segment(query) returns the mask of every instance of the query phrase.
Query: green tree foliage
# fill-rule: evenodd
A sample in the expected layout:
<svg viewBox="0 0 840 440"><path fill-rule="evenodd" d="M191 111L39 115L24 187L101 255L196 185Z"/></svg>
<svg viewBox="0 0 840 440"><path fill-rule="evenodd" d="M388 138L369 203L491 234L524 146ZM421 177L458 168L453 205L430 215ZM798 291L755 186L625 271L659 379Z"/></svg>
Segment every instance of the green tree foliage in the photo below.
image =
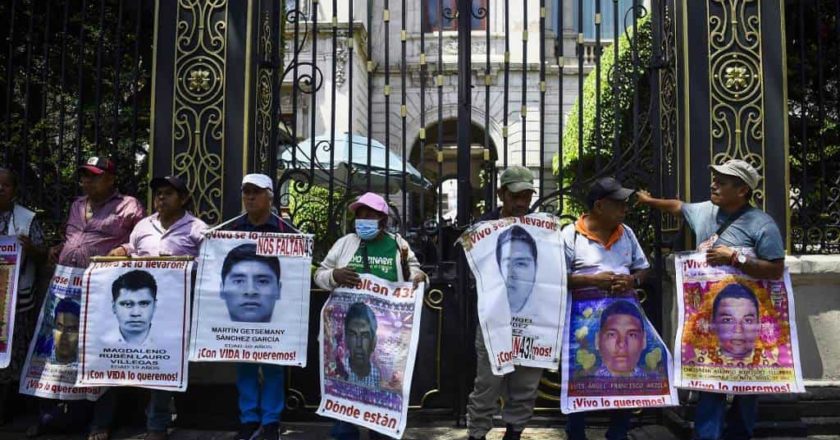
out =
<svg viewBox="0 0 840 440"><path fill-rule="evenodd" d="M562 139L562 158L559 153L553 157L552 168L561 188L569 190L570 196L564 200L563 214L577 215L584 209L580 201L586 189L586 182L603 169L617 170L623 167L641 162L638 157L622 162L624 155L614 156L613 143L616 132L621 151L627 153L643 142L649 143L649 128L646 117L650 98L649 80L647 66L651 57L652 40L650 18L648 14L637 21L637 37L633 36L632 27L618 39L618 44L607 47L601 57L600 84L600 101L598 97L597 78L595 69L585 78L582 103L576 100L565 123ZM634 132L634 101L638 103L636 129ZM613 77L618 78L617 95L614 83ZM618 63L616 68L615 59L616 47L618 51ZM578 124L582 119L583 125L582 136ZM596 117L600 108L600 125ZM618 107L618 119L614 116ZM638 133L638 137L634 141L634 133Z"/></svg>
<svg viewBox="0 0 840 440"><path fill-rule="evenodd" d="M16 170L21 178L21 198L24 204L40 212L48 234L53 236L78 188L76 173L77 165L91 155L110 155L117 160L119 185L124 192L134 194L145 192L150 119L152 39L154 2L120 2L112 0L85 3L85 10L77 3L60 1L44 2L24 0L16 2L0 2L0 14L3 24L4 48L0 53L0 109L0 159L3 165ZM141 20L140 33L136 33L138 16Z"/></svg>

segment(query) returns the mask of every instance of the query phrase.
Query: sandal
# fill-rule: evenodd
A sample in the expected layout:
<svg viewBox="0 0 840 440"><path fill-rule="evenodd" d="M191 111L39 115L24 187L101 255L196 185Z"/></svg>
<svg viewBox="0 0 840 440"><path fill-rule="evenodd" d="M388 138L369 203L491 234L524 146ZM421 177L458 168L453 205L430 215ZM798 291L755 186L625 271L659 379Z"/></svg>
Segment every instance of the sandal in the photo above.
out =
<svg viewBox="0 0 840 440"><path fill-rule="evenodd" d="M93 431L88 435L87 440L110 440L110 431L106 429L104 430L100 430L98 429Z"/></svg>

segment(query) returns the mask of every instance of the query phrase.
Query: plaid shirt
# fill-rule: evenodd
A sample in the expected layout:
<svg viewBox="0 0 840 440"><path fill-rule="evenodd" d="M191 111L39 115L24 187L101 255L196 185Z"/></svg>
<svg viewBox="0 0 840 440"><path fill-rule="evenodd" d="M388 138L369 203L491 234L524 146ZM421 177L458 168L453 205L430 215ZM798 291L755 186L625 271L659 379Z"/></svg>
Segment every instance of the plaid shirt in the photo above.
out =
<svg viewBox="0 0 840 440"><path fill-rule="evenodd" d="M378 389L380 388L381 380L381 375L379 369L372 362L369 374L363 377L356 375L348 365L345 366L348 373L346 380L350 383L362 386L367 388Z"/></svg>

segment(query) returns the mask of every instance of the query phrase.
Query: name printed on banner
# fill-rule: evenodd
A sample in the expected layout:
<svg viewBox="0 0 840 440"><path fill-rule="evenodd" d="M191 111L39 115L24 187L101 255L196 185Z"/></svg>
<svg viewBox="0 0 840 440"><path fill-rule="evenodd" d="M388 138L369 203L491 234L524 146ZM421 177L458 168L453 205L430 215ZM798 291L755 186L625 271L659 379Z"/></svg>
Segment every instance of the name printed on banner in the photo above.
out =
<svg viewBox="0 0 840 440"><path fill-rule="evenodd" d="M243 350L236 348L224 348L216 350L214 349L202 348L198 350L198 359L213 359L236 360L244 360L257 362L262 361L293 361L297 360L297 352L293 351L283 352L265 351Z"/></svg>
<svg viewBox="0 0 840 440"><path fill-rule="evenodd" d="M250 328L228 327L212 327L212 331L215 335L216 341L240 342L263 343L269 343L280 342L280 336L285 335L285 329Z"/></svg>
<svg viewBox="0 0 840 440"><path fill-rule="evenodd" d="M136 369L147 369L154 370L158 369L160 361L165 361L172 358L165 349L139 349L125 348L103 347L98 357L102 359L109 359L111 367L118 368L123 368L130 367Z"/></svg>
<svg viewBox="0 0 840 440"><path fill-rule="evenodd" d="M326 411L336 414L373 424L385 427L394 430L396 429L398 420L396 418L388 416L388 414L365 410L364 412L358 408L353 404L343 404L327 398L324 407Z"/></svg>

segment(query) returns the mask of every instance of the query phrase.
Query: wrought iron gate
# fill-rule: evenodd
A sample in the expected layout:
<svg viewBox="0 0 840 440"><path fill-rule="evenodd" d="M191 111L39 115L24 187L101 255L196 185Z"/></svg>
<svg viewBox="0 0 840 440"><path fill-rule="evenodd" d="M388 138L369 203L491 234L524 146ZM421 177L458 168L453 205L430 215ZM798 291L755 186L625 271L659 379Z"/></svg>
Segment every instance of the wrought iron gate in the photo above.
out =
<svg viewBox="0 0 840 440"><path fill-rule="evenodd" d="M675 144L676 64L672 1L610 0L285 0L230 1L11 0L0 5L0 16L9 21L2 63L2 159L21 173L24 203L37 207L55 232L77 190L75 167L91 153L117 157L122 192L144 196L149 170L180 173L197 193L197 212L212 224L239 211L237 172L257 171L275 175L282 189L277 192L277 205L298 227L317 235L317 260L348 228L347 203L368 189L385 194L392 206L392 226L409 240L433 280L425 296L421 338L411 397L412 408L461 416L474 372L475 293L454 242L462 229L496 204L497 174L508 165L521 164L534 170L539 190L532 207L571 219L581 211L580 199L593 179L614 174L627 184L674 196L680 152ZM661 247L677 229L674 220L634 209L629 220L661 273ZM319 400L317 362L289 372L288 414L305 417ZM547 372L540 390L540 410L555 411L560 388L557 373ZM645 310L658 322L659 284L654 276ZM316 318L327 293L313 294L310 341L317 340ZM316 344L311 344L310 359L317 359Z"/></svg>
<svg viewBox="0 0 840 440"><path fill-rule="evenodd" d="M454 0L355 2L287 0L280 23L270 23L270 6L259 32L265 77L275 74L274 93L258 92L256 110L271 108L280 124L257 124L257 149L273 152L259 157L255 168L276 171L283 188L278 201L295 223L317 235L321 254L348 229L346 206L365 190L383 193L392 206L392 228L408 238L433 281L425 297L421 339L411 398L412 408L462 413L474 373L475 292L465 264L453 244L460 232L484 211L496 207L496 175L509 165L522 164L534 170L539 190L532 208L573 218L581 211L580 201L593 179L612 174L629 184L673 196L677 183L662 186L669 173L663 165L677 163L675 143L676 65L672 2L654 0L652 10L639 1ZM658 276L662 269L662 217L634 208L629 220L648 250L656 272L645 308L656 323L660 320ZM314 408L318 402L317 365L290 374L290 409ZM555 411L559 394L558 373L547 372L540 389L540 409ZM313 323L327 293L323 292L313 296ZM665 219L670 236L677 231L675 219ZM278 30L282 36L280 44L265 44ZM665 96L656 93L661 87L671 91ZM568 89L577 90L575 95L563 96Z"/></svg>

